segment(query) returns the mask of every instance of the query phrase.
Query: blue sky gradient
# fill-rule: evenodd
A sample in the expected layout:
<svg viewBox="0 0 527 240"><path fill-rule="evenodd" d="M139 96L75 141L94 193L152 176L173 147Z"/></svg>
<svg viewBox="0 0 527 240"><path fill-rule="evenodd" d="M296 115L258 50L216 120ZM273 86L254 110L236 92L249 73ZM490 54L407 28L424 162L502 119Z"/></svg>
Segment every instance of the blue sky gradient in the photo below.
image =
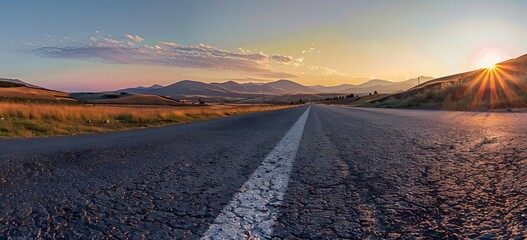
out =
<svg viewBox="0 0 527 240"><path fill-rule="evenodd" d="M166 84L187 78L209 82L233 79L245 79L253 81L270 81L282 76L309 85L333 85L365 81L370 78L380 78L398 81L421 75L440 76L479 68L485 58L504 60L527 53L527 32L524 27L527 20L527 1L521 1L256 1L136 1L132 0L100 1L7 1L0 1L0 77L18 78L49 87L67 90L99 90L157 83ZM38 49L52 47L62 52L52 54ZM140 36L144 41L131 41L125 35ZM143 49L157 46L161 48L144 54ZM177 44L178 48L165 44L161 42ZM101 53L103 47L112 51ZM194 62L185 62L191 56ZM97 52L88 50L97 47Z"/></svg>

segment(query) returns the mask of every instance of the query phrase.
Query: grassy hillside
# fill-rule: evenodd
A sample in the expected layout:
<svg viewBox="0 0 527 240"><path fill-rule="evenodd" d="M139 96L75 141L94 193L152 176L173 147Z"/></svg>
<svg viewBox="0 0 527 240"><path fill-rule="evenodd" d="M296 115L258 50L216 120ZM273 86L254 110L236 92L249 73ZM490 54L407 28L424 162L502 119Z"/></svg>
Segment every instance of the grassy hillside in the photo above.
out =
<svg viewBox="0 0 527 240"><path fill-rule="evenodd" d="M0 98L5 99L10 99L14 101L38 100L53 101L77 101L70 97L68 93L63 92L44 89L37 88L33 88L22 86L13 86L19 84L13 83L4 83L4 85L12 85L9 87L0 87Z"/></svg>
<svg viewBox="0 0 527 240"><path fill-rule="evenodd" d="M0 88L7 88L20 87L24 87L24 85L22 84L10 82L0 81Z"/></svg>
<svg viewBox="0 0 527 240"><path fill-rule="evenodd" d="M527 55L518 58L509 60L498 64L493 68L478 70L437 79L421 84L404 92L387 96L378 100L365 104L365 106L402 108L442 109L451 110L488 110L522 108L527 108Z"/></svg>
<svg viewBox="0 0 527 240"><path fill-rule="evenodd" d="M340 98L328 100L320 101L320 103L327 104L345 105L354 106L361 106L385 97L390 95L388 94L373 94L371 95L367 95L356 97Z"/></svg>
<svg viewBox="0 0 527 240"><path fill-rule="evenodd" d="M142 105L168 105L172 106L185 105L179 101L166 97L159 96L155 95L141 94L123 93L104 92L102 93L72 93L71 96L78 100L86 103L107 104L119 104Z"/></svg>

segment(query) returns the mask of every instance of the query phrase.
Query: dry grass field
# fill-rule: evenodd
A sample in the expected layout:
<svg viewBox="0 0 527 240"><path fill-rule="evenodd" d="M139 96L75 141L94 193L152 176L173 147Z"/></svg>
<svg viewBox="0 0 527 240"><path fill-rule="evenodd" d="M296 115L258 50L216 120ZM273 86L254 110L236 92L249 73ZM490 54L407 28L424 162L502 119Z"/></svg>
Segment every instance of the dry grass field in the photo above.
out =
<svg viewBox="0 0 527 240"><path fill-rule="evenodd" d="M124 106L77 105L54 103L26 103L0 102L0 138L69 135L106 132L170 125L248 113L273 110L289 107L289 106L255 105L227 105L174 107L164 106L151 107L145 106Z"/></svg>

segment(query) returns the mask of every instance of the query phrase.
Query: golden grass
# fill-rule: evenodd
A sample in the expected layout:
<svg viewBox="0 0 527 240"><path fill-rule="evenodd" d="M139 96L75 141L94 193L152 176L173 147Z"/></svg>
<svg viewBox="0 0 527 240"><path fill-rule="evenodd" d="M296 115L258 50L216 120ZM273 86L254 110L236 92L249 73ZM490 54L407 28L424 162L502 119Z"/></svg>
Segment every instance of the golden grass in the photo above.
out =
<svg viewBox="0 0 527 240"><path fill-rule="evenodd" d="M162 126L236 115L256 112L273 110L285 108L291 106L251 105L226 105L204 106L167 107L121 106L79 105L44 103L22 103L0 102L0 138L44 136L69 135L104 132Z"/></svg>
<svg viewBox="0 0 527 240"><path fill-rule="evenodd" d="M15 87L11 88L0 88L0 96L8 98L18 98L35 99L58 100L72 100L67 93L57 91L42 89L23 87Z"/></svg>

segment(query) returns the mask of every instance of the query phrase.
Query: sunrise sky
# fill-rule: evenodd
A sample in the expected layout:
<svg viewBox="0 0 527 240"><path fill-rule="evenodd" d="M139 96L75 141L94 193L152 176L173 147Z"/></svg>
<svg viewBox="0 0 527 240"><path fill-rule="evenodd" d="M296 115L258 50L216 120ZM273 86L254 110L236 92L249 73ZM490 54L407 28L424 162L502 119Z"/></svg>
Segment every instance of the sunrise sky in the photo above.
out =
<svg viewBox="0 0 527 240"><path fill-rule="evenodd" d="M307 85L336 85L344 83L356 84L375 78L397 81L424 75L437 77L484 67L495 62L527 54L527 34L525 30L527 1L276 1L132 1L8 1L0 1L0 78L16 78L49 88L71 91L108 90L141 85L168 84L184 79L191 79L206 82L222 82L228 80L262 82L280 79L289 79Z"/></svg>

